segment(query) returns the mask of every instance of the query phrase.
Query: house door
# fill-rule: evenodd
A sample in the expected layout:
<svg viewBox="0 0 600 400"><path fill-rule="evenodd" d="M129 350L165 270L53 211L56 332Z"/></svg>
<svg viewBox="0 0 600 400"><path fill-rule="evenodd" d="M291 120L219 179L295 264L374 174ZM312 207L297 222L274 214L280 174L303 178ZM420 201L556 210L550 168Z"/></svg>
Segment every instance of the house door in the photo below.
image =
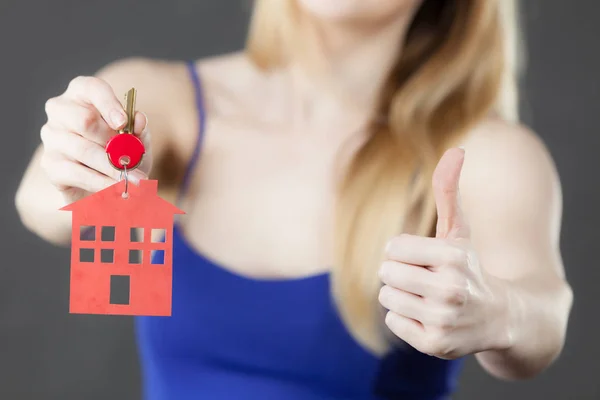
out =
<svg viewBox="0 0 600 400"><path fill-rule="evenodd" d="M129 305L130 301L130 275L111 275L110 280L110 304Z"/></svg>

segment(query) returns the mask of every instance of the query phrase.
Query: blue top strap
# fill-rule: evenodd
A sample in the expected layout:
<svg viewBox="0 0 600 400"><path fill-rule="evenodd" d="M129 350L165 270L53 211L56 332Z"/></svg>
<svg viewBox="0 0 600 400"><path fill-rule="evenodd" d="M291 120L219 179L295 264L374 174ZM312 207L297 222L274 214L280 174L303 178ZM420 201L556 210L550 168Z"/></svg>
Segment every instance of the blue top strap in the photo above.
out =
<svg viewBox="0 0 600 400"><path fill-rule="evenodd" d="M187 165L178 196L177 203L180 203L190 184L191 176L200 156L203 140L205 128L205 110L203 90L200 78L194 61L187 61L186 64L193 86L195 94L195 101L198 117L199 127L195 147L192 156Z"/></svg>

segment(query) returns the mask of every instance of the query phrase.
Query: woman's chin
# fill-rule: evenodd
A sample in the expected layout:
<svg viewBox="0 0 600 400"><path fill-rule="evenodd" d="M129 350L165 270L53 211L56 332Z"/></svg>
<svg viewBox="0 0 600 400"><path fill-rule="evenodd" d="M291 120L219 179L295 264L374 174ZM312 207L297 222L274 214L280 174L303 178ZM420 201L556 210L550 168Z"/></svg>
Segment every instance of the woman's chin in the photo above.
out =
<svg viewBox="0 0 600 400"><path fill-rule="evenodd" d="M419 5L422 0L295 0L301 9L318 18L324 20L340 22L347 21L364 21L386 19L400 12L405 12L411 10Z"/></svg>

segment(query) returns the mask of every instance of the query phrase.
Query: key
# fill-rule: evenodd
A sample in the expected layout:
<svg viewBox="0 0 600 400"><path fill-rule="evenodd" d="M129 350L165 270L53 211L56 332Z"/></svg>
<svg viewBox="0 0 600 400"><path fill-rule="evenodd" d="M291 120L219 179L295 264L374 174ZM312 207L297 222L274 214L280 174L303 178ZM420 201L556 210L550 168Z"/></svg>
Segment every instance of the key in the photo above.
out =
<svg viewBox="0 0 600 400"><path fill-rule="evenodd" d="M126 126L119 133L133 133L134 128L135 106L137 92L136 92L135 88L132 88L125 94L126 112L128 119Z"/></svg>
<svg viewBox="0 0 600 400"><path fill-rule="evenodd" d="M119 133L111 138L106 145L105 149L110 163L113 167L119 170L131 171L136 168L141 164L145 150L144 146L141 140L133 134L134 129L135 105L137 92L135 88L131 88L125 95L126 110L127 118L127 123Z"/></svg>

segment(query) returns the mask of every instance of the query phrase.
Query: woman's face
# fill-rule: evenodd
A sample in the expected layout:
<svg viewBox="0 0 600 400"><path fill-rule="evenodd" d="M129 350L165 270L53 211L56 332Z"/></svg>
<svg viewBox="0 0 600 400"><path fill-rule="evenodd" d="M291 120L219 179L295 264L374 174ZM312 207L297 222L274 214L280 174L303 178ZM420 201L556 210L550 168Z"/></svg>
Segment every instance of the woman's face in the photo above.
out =
<svg viewBox="0 0 600 400"><path fill-rule="evenodd" d="M400 14L413 13L423 0L296 0L301 8L318 17L324 19L342 21L368 21L386 19Z"/></svg>

